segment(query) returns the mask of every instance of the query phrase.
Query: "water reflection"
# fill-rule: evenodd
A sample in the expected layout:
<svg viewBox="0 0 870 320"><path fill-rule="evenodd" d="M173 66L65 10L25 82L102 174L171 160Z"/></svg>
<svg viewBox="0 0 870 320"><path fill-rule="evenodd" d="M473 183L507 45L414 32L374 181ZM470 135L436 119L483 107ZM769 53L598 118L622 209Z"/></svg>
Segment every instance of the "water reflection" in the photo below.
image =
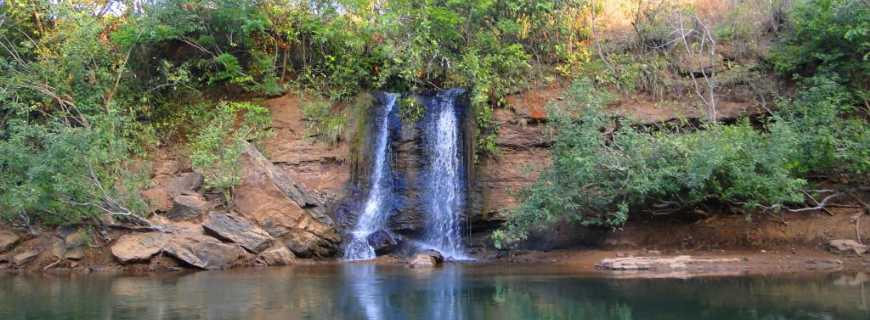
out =
<svg viewBox="0 0 870 320"><path fill-rule="evenodd" d="M375 265L347 265L343 267L344 275L348 280L351 291L355 296L360 306L364 313L366 319L385 319L383 307L384 308L389 306L384 296Z"/></svg>
<svg viewBox="0 0 870 320"><path fill-rule="evenodd" d="M0 319L377 319L729 319L869 319L865 289L869 278L866 274L823 275L810 277L745 278L714 278L679 280L608 279L582 276L551 267L462 266L452 265L433 270L425 270L357 264L334 266L297 267L293 268L146 276L0 276Z"/></svg>

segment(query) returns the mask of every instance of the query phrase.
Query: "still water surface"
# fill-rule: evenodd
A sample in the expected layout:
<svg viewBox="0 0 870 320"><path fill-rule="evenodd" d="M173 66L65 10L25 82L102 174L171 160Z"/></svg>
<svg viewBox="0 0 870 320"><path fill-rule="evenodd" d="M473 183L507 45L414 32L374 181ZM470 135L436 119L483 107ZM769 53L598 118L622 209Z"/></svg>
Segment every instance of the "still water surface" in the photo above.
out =
<svg viewBox="0 0 870 320"><path fill-rule="evenodd" d="M0 320L31 319L417 319L870 319L870 282L865 274L842 274L806 276L699 278L693 279L619 279L579 274L557 267L450 265L434 270L426 270L354 264L195 273L127 276L108 275L46 276L0 275Z"/></svg>

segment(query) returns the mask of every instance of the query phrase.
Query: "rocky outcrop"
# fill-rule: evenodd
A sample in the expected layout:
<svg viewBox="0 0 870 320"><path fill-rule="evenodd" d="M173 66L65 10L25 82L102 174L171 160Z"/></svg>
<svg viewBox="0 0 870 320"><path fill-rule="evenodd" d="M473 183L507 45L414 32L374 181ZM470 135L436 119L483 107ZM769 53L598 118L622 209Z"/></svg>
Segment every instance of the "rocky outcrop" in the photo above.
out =
<svg viewBox="0 0 870 320"><path fill-rule="evenodd" d="M81 260L85 254L84 250L87 244L92 240L87 232L83 229L72 227L63 227L59 230L56 241L53 244L51 249L53 257L56 259Z"/></svg>
<svg viewBox="0 0 870 320"><path fill-rule="evenodd" d="M242 217L221 212L211 212L203 224L203 228L211 234L221 239L235 243L254 253L259 253L271 246L273 239L269 234L257 226Z"/></svg>
<svg viewBox="0 0 870 320"><path fill-rule="evenodd" d="M338 246L340 242L326 241L322 238L314 234L306 232L292 232L283 236L281 240L287 248L291 250L296 256L301 258L324 257L329 257L334 256L337 252ZM337 235L335 239L340 239Z"/></svg>
<svg viewBox="0 0 870 320"><path fill-rule="evenodd" d="M199 234L193 233L184 233L174 235L164 248L164 252L173 257L191 266L202 269L211 270L227 268L241 258L244 253L243 249L237 245L224 243L214 238Z"/></svg>
<svg viewBox="0 0 870 320"><path fill-rule="evenodd" d="M403 124L399 137L391 144L395 154L394 157L393 170L400 176L402 189L397 194L402 199L398 202L402 204L391 218L389 227L392 231L405 234L413 234L422 230L424 223L424 214L420 188L424 159L421 139L421 131L417 126Z"/></svg>
<svg viewBox="0 0 870 320"><path fill-rule="evenodd" d="M199 217L211 209L210 203L200 194L189 193L175 196L172 201L173 203L172 207L166 215L168 219L176 221L193 219Z"/></svg>
<svg viewBox="0 0 870 320"><path fill-rule="evenodd" d="M270 160L291 178L309 191L316 192L316 196L327 206L333 201L342 197L350 177L350 169L347 159L349 153L347 144L343 141L333 145L322 143L306 135L306 126L302 112L303 99L296 95L290 94L277 98L268 100L264 103L271 112L272 116L272 127L274 135L261 143L264 153L268 155Z"/></svg>
<svg viewBox="0 0 870 320"><path fill-rule="evenodd" d="M18 266L22 266L28 263L33 260L40 255L41 251L34 248L35 249L28 249L20 252L12 256L11 261L13 265Z"/></svg>
<svg viewBox="0 0 870 320"><path fill-rule="evenodd" d="M173 198L186 193L194 193L203 185L203 176L194 172L180 172L189 169L184 167L181 162L175 159L165 150L159 150L155 156L153 165L151 186L142 192L142 195L148 204L151 212L166 212L172 208L172 202Z"/></svg>
<svg viewBox="0 0 870 320"><path fill-rule="evenodd" d="M149 233L128 234L120 237L111 247L111 253L120 263L128 263L148 260L155 255L161 252L169 239L169 235L157 232L151 232Z"/></svg>
<svg viewBox="0 0 870 320"><path fill-rule="evenodd" d="M270 235L250 221L230 213L211 212L202 225L188 222L162 225L163 232L132 233L123 235L111 245L111 254L122 264L151 261L157 255L163 253L193 267L210 270L221 269L236 265L246 265L250 257L242 247L254 253L262 253L262 259L270 265L286 264L294 258L284 246L271 247L274 241ZM233 243L224 243L218 239L223 239Z"/></svg>
<svg viewBox="0 0 870 320"><path fill-rule="evenodd" d="M550 155L547 149L552 142L552 138L546 131L545 125L540 118L534 118L528 117L518 110L532 110L527 113L538 117L542 117L536 109L517 107L516 111L512 108L495 109L494 118L499 128L496 140L500 152L497 156L484 158L476 168L477 183L476 187L480 195L481 204L478 215L472 215L473 223L481 225L491 225L500 223L506 219L506 213L519 204L517 193L523 189L532 185L540 174L550 163Z"/></svg>
<svg viewBox="0 0 870 320"><path fill-rule="evenodd" d="M19 242L20 238L18 235L11 231L5 230L0 230L0 253L3 253L9 250L16 244Z"/></svg>
<svg viewBox="0 0 870 320"><path fill-rule="evenodd" d="M261 226L273 237L282 239L295 254L302 256L306 255L325 256L333 254L336 250L341 238L332 219L326 215L324 205L290 177L262 155L254 146L249 144L245 146L241 159L242 165L241 184L235 188L233 201L235 210L241 215L254 221Z"/></svg>
<svg viewBox="0 0 870 320"><path fill-rule="evenodd" d="M294 254L285 246L282 244L277 244L272 247L264 251L257 257L257 261L263 264L270 266L280 266L292 264L296 258Z"/></svg>

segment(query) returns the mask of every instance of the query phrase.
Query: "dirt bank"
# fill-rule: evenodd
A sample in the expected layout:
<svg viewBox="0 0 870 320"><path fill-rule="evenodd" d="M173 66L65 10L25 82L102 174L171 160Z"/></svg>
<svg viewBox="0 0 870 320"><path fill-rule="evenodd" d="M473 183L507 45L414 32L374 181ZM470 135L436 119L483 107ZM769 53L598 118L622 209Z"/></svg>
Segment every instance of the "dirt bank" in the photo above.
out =
<svg viewBox="0 0 870 320"><path fill-rule="evenodd" d="M696 220L677 217L662 219L633 220L618 231L586 234L570 241L585 241L586 246L581 248L557 246L551 250L518 250L496 253L492 261L520 264L553 264L562 265L580 272L602 272L616 275L663 276L764 274L805 272L870 271L870 255L847 250L840 251L829 246L831 240L842 239L859 244L870 243L870 220L861 208L829 208L830 214L821 211L749 218L738 214L719 214ZM603 270L600 265L604 259L620 259L635 263L631 258L661 260L673 259L684 255L700 261L690 261L686 267L648 266L633 270ZM845 202L843 206L854 206Z"/></svg>

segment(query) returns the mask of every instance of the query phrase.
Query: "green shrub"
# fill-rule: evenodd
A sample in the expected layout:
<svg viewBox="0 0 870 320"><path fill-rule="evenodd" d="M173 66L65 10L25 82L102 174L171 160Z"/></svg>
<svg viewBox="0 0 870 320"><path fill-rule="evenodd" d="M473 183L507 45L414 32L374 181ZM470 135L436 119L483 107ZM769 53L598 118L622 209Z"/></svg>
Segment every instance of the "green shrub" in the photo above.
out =
<svg viewBox="0 0 870 320"><path fill-rule="evenodd" d="M208 113L198 126L198 130L190 137L189 143L191 164L196 171L203 175L205 186L210 190L222 193L228 205L231 205L233 188L240 182L241 166L240 157L247 142L257 140L266 137L269 133L268 129L271 125L271 118L268 109L251 103L232 102L230 103L221 103L215 111Z"/></svg>
<svg viewBox="0 0 870 320"><path fill-rule="evenodd" d="M130 159L141 158L143 152L152 141L150 128L136 121L142 109L130 107L122 54L100 36L109 22L96 17L87 10L81 11L65 3L52 4L40 2L24 5L0 5L0 89L0 215L26 227L36 222L53 225L79 223L102 214L111 215L120 220L143 221L145 205L138 193L146 180L147 164ZM32 21L33 16L54 17L54 21Z"/></svg>
<svg viewBox="0 0 870 320"><path fill-rule="evenodd" d="M814 173L839 173L866 174L870 168L866 155L870 146L867 142L868 126L865 119L856 116L855 99L851 92L835 78L816 76L802 82L797 95L793 98L780 103L780 111L777 115L778 120L774 126L788 126L799 136L800 142L796 147L799 151L794 159L793 169L802 174Z"/></svg>
<svg viewBox="0 0 870 320"><path fill-rule="evenodd" d="M412 125L416 123L423 118L425 111L425 106L418 101L413 96L409 96L401 99L399 113L400 117L404 123Z"/></svg>
<svg viewBox="0 0 870 320"><path fill-rule="evenodd" d="M789 28L784 34L783 39L775 48L771 55L771 60L776 70L788 76L795 74L805 77L810 77L816 74L823 75L838 75L841 81L860 91L868 91L866 79L870 73L870 8L865 0L799 0L789 15Z"/></svg>
<svg viewBox="0 0 870 320"><path fill-rule="evenodd" d="M306 122L306 135L328 144L335 144L340 141L345 131L347 124L347 115L343 112L337 112L333 104L329 99L315 98L306 99L303 103L302 108L303 116Z"/></svg>
<svg viewBox="0 0 870 320"><path fill-rule="evenodd" d="M866 177L869 145L866 121L859 118L849 118L851 106L847 90L831 79L817 78L804 84L800 94L792 101L783 101L782 110L760 131L744 119L733 125L709 124L694 132L658 131L634 127L630 122L611 119L600 110L605 101L588 80L577 81L570 90L571 97L567 104L551 108L551 116L557 135L552 151L553 162L534 185L522 193L524 201L513 213L505 227L492 235L499 247L525 238L531 229L560 221L611 227L624 223L631 214L644 213L657 214L681 212L708 203L728 204L744 208L748 214L759 208L778 210L785 205L803 202L802 190L807 184L806 175L810 172L834 172Z"/></svg>

